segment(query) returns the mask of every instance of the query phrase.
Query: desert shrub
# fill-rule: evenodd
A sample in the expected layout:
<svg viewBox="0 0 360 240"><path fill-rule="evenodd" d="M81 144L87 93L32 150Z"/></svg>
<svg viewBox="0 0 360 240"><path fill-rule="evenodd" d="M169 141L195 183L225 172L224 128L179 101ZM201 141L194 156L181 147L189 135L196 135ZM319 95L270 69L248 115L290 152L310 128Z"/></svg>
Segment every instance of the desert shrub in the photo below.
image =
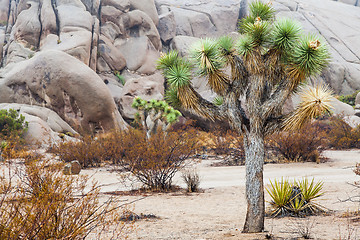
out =
<svg viewBox="0 0 360 240"><path fill-rule="evenodd" d="M19 158L23 158L29 155L30 153L28 148L29 147L25 145L23 140L21 136L17 135L12 135L5 138L7 140L2 140L0 143L0 157L1 157L6 160Z"/></svg>
<svg viewBox="0 0 360 240"><path fill-rule="evenodd" d="M352 94L346 95L342 95L338 97L338 101L339 100L352 106L355 106L355 100L357 95L360 91L357 91Z"/></svg>
<svg viewBox="0 0 360 240"><path fill-rule="evenodd" d="M197 130L187 127L186 129L180 128L176 130L164 131L160 129L153 134L148 138L147 134L142 130L130 128L131 129L115 131L95 137L87 136L78 141L74 141L62 142L55 146L53 146L51 151L59 156L62 161L69 162L77 159L83 167L95 167L104 163L117 164L122 166L123 170L131 172L135 177L139 181L149 189L158 190L170 190L174 175L186 165L186 161L201 147L197 138Z"/></svg>
<svg viewBox="0 0 360 240"><path fill-rule="evenodd" d="M200 181L200 177L198 173L195 169L188 169L184 171L183 171L182 175L182 179L183 179L187 186L187 191L190 192L198 192L199 190Z"/></svg>
<svg viewBox="0 0 360 240"><path fill-rule="evenodd" d="M274 179L274 183L270 181L270 187L266 189L269 194L271 198L270 205L271 203L271 208L270 215L274 217L281 216L302 216L311 215L322 212L326 209L314 201L325 193L322 192L323 182L319 182L315 183L313 178L310 182L306 177L300 181L291 182L285 179L278 180Z"/></svg>
<svg viewBox="0 0 360 240"><path fill-rule="evenodd" d="M87 135L76 141L64 141L52 146L50 151L58 156L62 160L66 162L71 162L77 159L83 168L94 167L98 167L105 160L106 156L106 149L103 148L101 141L94 137L89 135Z"/></svg>
<svg viewBox="0 0 360 240"><path fill-rule="evenodd" d="M7 167L8 171L3 173L0 177L0 239L83 239L91 234L99 239L103 239L104 234L109 234L114 235L117 239L121 238L121 232L126 226L124 222L120 222L121 214L120 206L115 205L115 202L111 198L102 202L99 201L100 193L100 189L97 183L89 184L89 178L85 176L77 177L63 175L61 169L61 165L51 163L46 161L40 160L27 159L26 164L17 167L8 163Z"/></svg>
<svg viewBox="0 0 360 240"><path fill-rule="evenodd" d="M6 110L7 109L4 109L0 110L0 138L5 138L11 136L21 135L26 132L28 127L28 123L25 121L25 117L23 115L19 115L19 114L16 110L12 109Z"/></svg>
<svg viewBox="0 0 360 240"><path fill-rule="evenodd" d="M243 165L245 160L245 154L243 144L243 137L231 130L223 131L220 129L215 129L214 131L210 132L210 136L211 140L208 144L208 146L213 153L217 155L225 155L224 163L227 165Z"/></svg>
<svg viewBox="0 0 360 240"><path fill-rule="evenodd" d="M318 162L321 152L324 150L323 145L325 137L321 126L317 122L309 124L300 130L275 133L268 138L267 143L267 147L271 150L277 155L282 157L288 161L296 162L301 161L309 161Z"/></svg>
<svg viewBox="0 0 360 240"><path fill-rule="evenodd" d="M328 123L329 127L327 131L327 135L326 136L328 144L328 147L336 149L341 149L360 148L360 125L356 128L352 128L340 117L332 117L329 121Z"/></svg>
<svg viewBox="0 0 360 240"><path fill-rule="evenodd" d="M159 129L156 133L152 134L150 138L147 138L146 133L143 131L135 129L129 129L126 133L126 137L122 142L124 153L122 159L122 163L125 169L133 174L135 178L148 188L154 190L169 190L172 186L172 180L175 174L186 166L188 160L200 147L197 137L197 130L190 128L183 129L165 132Z"/></svg>

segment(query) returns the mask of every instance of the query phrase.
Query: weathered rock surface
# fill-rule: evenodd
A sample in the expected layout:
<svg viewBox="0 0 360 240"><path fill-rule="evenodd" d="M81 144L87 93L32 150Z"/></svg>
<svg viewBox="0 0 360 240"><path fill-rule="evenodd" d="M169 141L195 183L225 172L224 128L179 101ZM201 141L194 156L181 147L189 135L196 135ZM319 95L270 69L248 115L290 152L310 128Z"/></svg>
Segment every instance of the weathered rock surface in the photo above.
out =
<svg viewBox="0 0 360 240"><path fill-rule="evenodd" d="M355 128L359 126L360 124L360 117L358 116L353 115L351 116L347 116L343 117L343 119L350 127Z"/></svg>
<svg viewBox="0 0 360 240"><path fill-rule="evenodd" d="M159 16L159 20L158 29L161 39L163 42L167 42L173 39L176 35L176 24L174 14L173 12L167 12Z"/></svg>
<svg viewBox="0 0 360 240"><path fill-rule="evenodd" d="M35 144L39 143L44 145L48 145L60 141L61 137L68 138L67 134L73 135L77 134L75 130L68 125L59 115L50 109L38 106L22 104L12 103L0 103L0 109L12 109L17 110L19 114L23 115L28 123L28 130L25 134L25 139L28 143ZM67 133L61 136L60 137L59 133Z"/></svg>
<svg viewBox="0 0 360 240"><path fill-rule="evenodd" d="M359 45L360 33L360 9L356 7L340 2L325 0L312 1L310 0L299 1L285 0L276 0L273 5L278 12L276 17L288 17L298 20L306 32L320 33L325 39L329 45L332 59L329 68L322 73L321 78L333 88L337 94L351 94L356 90L360 89L360 49Z"/></svg>
<svg viewBox="0 0 360 240"><path fill-rule="evenodd" d="M79 162L80 161L74 160L69 163L65 164L64 168L63 169L63 174L66 175L77 175L79 174L81 170L81 166Z"/></svg>
<svg viewBox="0 0 360 240"><path fill-rule="evenodd" d="M144 87L153 84L152 78L158 78L156 72L156 61L161 50L175 49L179 51L181 56L185 56L190 46L201 37L215 37L236 31L238 20L246 14L245 0L199 0L59 0L50 1L38 0L0 0L0 25L6 25L3 34L0 28L0 48L2 54L1 64L4 68L0 82L0 98L10 102L29 103L48 107L54 110L72 126L92 127L123 125L123 121L115 108L119 108L127 119L133 116L131 106L132 99L126 99L134 93L146 96ZM359 1L351 0L315 0L275 0L272 5L278 10L277 17L283 16L297 19L308 32L320 32L329 44L332 55L330 66L320 77L332 87L337 94L348 94L360 89L360 26ZM125 74L130 70L134 78L143 79L140 84L128 83L123 86L114 82L114 71ZM58 58L63 60L56 63L41 65L44 61L32 60L40 55L34 53L53 50L53 59ZM208 96L212 96L204 82L197 77L193 82L196 89ZM73 56L83 63L78 69L79 63L74 64L63 62L65 58L61 51ZM163 88L155 86L150 96L163 96ZM50 74L52 79L60 79L59 83L41 86L48 79L46 74ZM54 76L53 73L65 75L68 79ZM34 81L23 78L24 72ZM89 66L92 70L84 70L84 66ZM101 76L102 80L96 76L95 71ZM149 77L142 77L143 74L152 75ZM110 98L114 98L117 106L113 102ZM92 79L85 83L86 78ZM103 101L103 107L98 106ZM104 114L104 120L99 116ZM107 78L108 84L103 83Z"/></svg>
<svg viewBox="0 0 360 240"><path fill-rule="evenodd" d="M132 79L126 82L120 97L117 102L123 117L129 119L134 119L134 114L138 111L131 107L134 97L138 96L145 100L155 99L159 100L163 99L164 93L164 78L159 72L150 76L146 76Z"/></svg>
<svg viewBox="0 0 360 240"><path fill-rule="evenodd" d="M188 36L177 36L172 39L170 46L171 49L176 50L178 51L180 56L185 57L183 56L188 56L188 52L190 47L195 43L201 39L199 38Z"/></svg>
<svg viewBox="0 0 360 240"><path fill-rule="evenodd" d="M173 12L176 24L176 35L182 35L198 37L211 37L220 36L236 30L240 12L240 6L246 1L228 0L223 1L211 0L203 0L199 1L189 0L155 0L156 6L160 15L169 12Z"/></svg>
<svg viewBox="0 0 360 240"><path fill-rule="evenodd" d="M43 106L51 109L58 113L63 119L73 126L78 126L86 130L95 129L93 128L110 129L116 127L123 127L124 123L119 113L108 89L100 77L87 66L77 59L61 51L50 50L38 52L33 58L19 63L8 71L4 71L1 77L0 84L0 102L7 102L20 103Z"/></svg>

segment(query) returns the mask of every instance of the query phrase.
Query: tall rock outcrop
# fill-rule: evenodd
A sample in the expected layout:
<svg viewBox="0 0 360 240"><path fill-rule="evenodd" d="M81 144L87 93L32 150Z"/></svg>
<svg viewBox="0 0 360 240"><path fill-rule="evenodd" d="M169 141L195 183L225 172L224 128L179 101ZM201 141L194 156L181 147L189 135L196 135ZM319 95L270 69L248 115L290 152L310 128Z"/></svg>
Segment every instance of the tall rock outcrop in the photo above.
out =
<svg viewBox="0 0 360 240"><path fill-rule="evenodd" d="M43 106L53 110L73 127L96 128L125 127L123 116L129 121L133 115L131 103L134 96L163 98L163 78L156 70L156 60L162 51L177 49L185 56L189 45L200 38L221 36L236 31L238 20L246 14L246 0L118 0L0 0L0 44L1 58L0 83L0 102L16 102ZM319 77L330 85L338 94L345 94L360 89L359 45L360 31L359 2L348 0L320 0L316 1L274 0L273 5L278 12L277 17L288 17L297 19L308 32L319 32L329 44L333 59L328 70ZM211 98L213 94L206 91L206 86L200 81L194 80L195 87ZM149 90L155 81L155 86Z"/></svg>

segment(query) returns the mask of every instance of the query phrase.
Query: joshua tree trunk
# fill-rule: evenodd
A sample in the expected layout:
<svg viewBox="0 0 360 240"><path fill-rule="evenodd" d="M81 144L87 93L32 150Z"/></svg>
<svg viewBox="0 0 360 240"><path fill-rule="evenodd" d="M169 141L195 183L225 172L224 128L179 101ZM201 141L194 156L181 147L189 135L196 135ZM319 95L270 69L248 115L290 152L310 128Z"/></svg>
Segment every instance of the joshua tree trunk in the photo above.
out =
<svg viewBox="0 0 360 240"><path fill-rule="evenodd" d="M252 232L260 232L264 230L264 215L265 211L264 196L263 171L263 167L265 154L264 149L264 138L261 134L250 132L244 141L245 148L246 182L247 213L244 227L243 232L251 233Z"/></svg>

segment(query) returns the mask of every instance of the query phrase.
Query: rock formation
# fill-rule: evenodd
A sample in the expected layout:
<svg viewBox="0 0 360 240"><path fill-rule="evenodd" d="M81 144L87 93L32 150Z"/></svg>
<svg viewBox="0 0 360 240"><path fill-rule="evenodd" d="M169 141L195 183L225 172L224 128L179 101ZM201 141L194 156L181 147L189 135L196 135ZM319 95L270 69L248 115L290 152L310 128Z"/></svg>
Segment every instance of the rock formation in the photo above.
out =
<svg viewBox="0 0 360 240"><path fill-rule="evenodd" d="M107 129L126 126L123 117L130 122L134 113L130 105L135 94L145 98L162 98L164 94L164 84L163 79L156 70L156 60L164 50L177 49L181 55L186 55L188 47L200 38L215 37L236 32L239 19L246 15L246 0L199 0L19 0L0 0L0 43L1 59L0 80L0 102L36 105L51 109L74 128L95 129ZM324 0L313 1L276 0L272 3L278 13L277 17L288 17L297 19L306 31L320 33L328 42L332 55L331 67L319 77L331 86L337 94L347 94L360 89L360 50L358 40L360 36L359 1L345 0L338 1ZM194 79L194 86L205 96L214 97L200 79ZM120 81L119 74L125 78L124 82Z"/></svg>

